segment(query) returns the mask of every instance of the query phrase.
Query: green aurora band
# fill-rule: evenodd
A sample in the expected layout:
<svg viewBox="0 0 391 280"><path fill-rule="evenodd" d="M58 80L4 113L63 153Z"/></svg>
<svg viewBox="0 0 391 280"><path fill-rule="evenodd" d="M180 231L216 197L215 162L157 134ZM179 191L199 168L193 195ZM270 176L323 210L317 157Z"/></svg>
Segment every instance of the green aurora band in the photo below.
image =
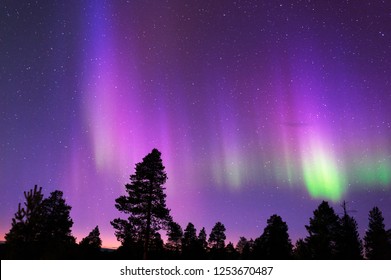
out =
<svg viewBox="0 0 391 280"><path fill-rule="evenodd" d="M346 178L344 174L332 154L325 149L318 142L311 145L310 153L305 156L302 165L304 182L310 195L315 198L326 198L335 201L339 201L343 196L346 191Z"/></svg>

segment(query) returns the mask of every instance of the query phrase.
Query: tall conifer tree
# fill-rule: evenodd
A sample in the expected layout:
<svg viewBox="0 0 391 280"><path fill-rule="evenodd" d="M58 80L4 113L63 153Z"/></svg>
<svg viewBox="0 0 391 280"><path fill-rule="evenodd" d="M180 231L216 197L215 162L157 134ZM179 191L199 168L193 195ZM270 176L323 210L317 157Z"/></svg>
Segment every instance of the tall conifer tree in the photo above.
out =
<svg viewBox="0 0 391 280"><path fill-rule="evenodd" d="M254 252L256 256L262 259L290 259L292 256L292 247L291 241L289 237L287 224L283 221L281 217L277 215L272 215L267 221L267 225L263 233L260 237L255 240L255 245Z"/></svg>
<svg viewBox="0 0 391 280"><path fill-rule="evenodd" d="M334 209L325 201L323 201L314 212L314 216L310 220L310 224L307 226L305 226L309 234L305 241L308 247L310 255L309 258L312 259L335 259L338 254L338 234L340 229L339 218L334 211Z"/></svg>
<svg viewBox="0 0 391 280"><path fill-rule="evenodd" d="M365 254L368 259L391 259L391 246L388 232L385 229L384 219L382 213L378 207L374 207L369 213L369 224L364 238L365 248Z"/></svg>
<svg viewBox="0 0 391 280"><path fill-rule="evenodd" d="M119 218L112 221L111 223L116 230L117 239L120 235L122 240L129 239L135 242L143 244L143 253L144 259L148 259L148 252L151 241L159 230L167 227L171 220L170 211L166 205L166 197L164 185L167 179L165 168L162 162L161 154L157 149L153 149L152 152L143 158L142 162L136 164L135 170L135 174L130 176L130 183L125 185L127 194L117 198L115 206L119 211L129 215L128 219L124 220ZM128 232L136 236L131 237L127 236Z"/></svg>
<svg viewBox="0 0 391 280"><path fill-rule="evenodd" d="M345 201L342 206L343 208L343 215L340 219L340 230L338 236L338 258L343 259L363 259L362 253L363 249L362 248L362 243L360 239L357 227L357 222L353 217L348 214Z"/></svg>

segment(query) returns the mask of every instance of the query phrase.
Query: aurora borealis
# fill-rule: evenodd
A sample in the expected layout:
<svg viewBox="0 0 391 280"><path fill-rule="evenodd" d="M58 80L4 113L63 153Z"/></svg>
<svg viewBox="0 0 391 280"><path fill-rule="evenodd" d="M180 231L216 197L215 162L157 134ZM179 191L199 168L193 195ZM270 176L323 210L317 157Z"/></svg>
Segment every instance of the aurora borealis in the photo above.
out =
<svg viewBox="0 0 391 280"><path fill-rule="evenodd" d="M362 235L367 225L368 210L377 205L383 212L387 227L391 226L391 1L188 1L184 0L102 1L2 1L0 8L0 197L0 238L10 229L11 219L23 197L23 192L38 184L46 195L59 188L72 208L73 232L78 241L99 224L104 246L116 246L114 232L109 222L120 215L114 206L114 200L125 191L124 186L137 163L154 148L160 149L168 177L166 185L167 203L175 220L183 227L190 221L199 229L205 225L208 234L217 220L225 224L228 238L237 243L239 236L258 237L271 214L279 214L287 222L292 240L307 235L304 226L322 199L331 201L337 212L342 212L340 205L345 199L358 222Z"/></svg>

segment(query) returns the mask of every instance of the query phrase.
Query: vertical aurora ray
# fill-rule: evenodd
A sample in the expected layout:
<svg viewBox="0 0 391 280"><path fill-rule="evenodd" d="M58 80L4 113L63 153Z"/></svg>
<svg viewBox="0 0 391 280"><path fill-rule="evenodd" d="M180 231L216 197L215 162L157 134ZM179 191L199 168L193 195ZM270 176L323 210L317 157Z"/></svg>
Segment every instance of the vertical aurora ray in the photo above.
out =
<svg viewBox="0 0 391 280"><path fill-rule="evenodd" d="M70 185L73 189L71 198L77 206L73 208L75 226L79 229L75 233L78 239L87 234L95 225L99 224L105 246L111 247L119 245L112 233L112 226L108 223L101 224L102 220L109 221L114 218L110 209L119 193L123 190L123 186L132 170L131 166L145 151L134 146L142 135L135 124L139 120L134 113L137 109L138 103L132 72L127 71L128 75L124 78L121 74L122 69L117 53L116 36L111 15L111 7L107 1L93 1L87 12L83 27L84 39L80 47L84 50L82 62L79 66L82 72L80 107L82 117L78 139L72 150L72 161L68 168L69 178L64 179L63 185ZM124 83L126 79L130 84Z"/></svg>
<svg viewBox="0 0 391 280"><path fill-rule="evenodd" d="M326 87L322 83L321 77L323 73L315 66L322 61L317 55L311 54L312 64L306 64L307 59L298 59L309 55L300 54L288 57L284 62L289 61L288 66L277 65L273 68L276 82L276 87L274 91L280 99L276 116L279 126L280 151L275 157L283 159L276 162L275 173L278 180L292 186L305 186L309 195L314 198L328 199L338 201L343 198L347 190L347 177L345 173L345 163L339 152L342 150L333 136L337 133L331 126L333 120L327 108L328 101L324 98L322 93ZM305 45L296 49L306 49Z"/></svg>
<svg viewBox="0 0 391 280"><path fill-rule="evenodd" d="M346 185L346 180L342 168L335 158L334 154L330 148L326 148L322 141L318 138L314 137L308 142L308 148L303 152L302 165L304 182L310 195L315 198L326 198L334 201L338 201L344 196Z"/></svg>
<svg viewBox="0 0 391 280"><path fill-rule="evenodd" d="M113 32L110 28L110 19L106 17L109 13L108 9L103 2L100 4L96 4L91 12L89 29L85 32L89 36L88 55L85 59L87 63L87 73L85 82L84 97L84 103L85 119L90 130L90 140L92 143L96 167L100 170L108 172L118 171L129 164L130 146L126 147L125 143L129 136L130 129L128 123L132 121L127 114L126 106L132 106L135 101L128 105L124 90L120 85L118 64L115 54L115 38Z"/></svg>
<svg viewBox="0 0 391 280"><path fill-rule="evenodd" d="M180 160L174 161L173 152L179 153L190 144L183 140L178 127L185 127L186 116L167 102L168 92L175 90L169 85L163 88L160 84L145 86L146 81L161 78L162 72L156 68L156 73L150 70L151 65L147 64L140 66L140 58L145 48L135 39L142 31L135 25L133 30L121 25L119 18L125 20L129 15L116 4L104 1L100 3L94 3L85 20L87 24L85 29L86 39L83 47L85 48L83 84L81 104L86 129L85 136L89 148L83 153L73 153L73 162L79 162L70 169L79 196L75 200L87 207L94 217L84 224L97 223L103 216L105 220L117 218L118 213L101 209L112 209L116 197L124 191L124 185L128 180L128 176L133 172L135 164L154 148L158 148L162 153L162 157L169 180L167 184L168 201L171 208L178 209L189 207L197 202L195 180L190 185L187 179L197 177L195 168L191 166L190 147ZM105 235L106 244L116 244L115 237ZM102 226L104 232L113 232L112 226L108 223ZM178 193L178 186L188 186L185 194ZM83 190L87 184L97 186L92 190ZM88 165L81 166L84 157L90 159ZM182 175L172 176L174 170L182 170ZM105 193L105 200L99 197L99 193ZM176 135L176 143L172 143L172 135ZM172 125L174 120L184 125ZM186 204L183 203L183 195L187 198ZM177 219L184 218L179 213ZM77 170L76 165L84 170ZM117 18L112 16L117 13ZM186 128L182 132L187 133Z"/></svg>

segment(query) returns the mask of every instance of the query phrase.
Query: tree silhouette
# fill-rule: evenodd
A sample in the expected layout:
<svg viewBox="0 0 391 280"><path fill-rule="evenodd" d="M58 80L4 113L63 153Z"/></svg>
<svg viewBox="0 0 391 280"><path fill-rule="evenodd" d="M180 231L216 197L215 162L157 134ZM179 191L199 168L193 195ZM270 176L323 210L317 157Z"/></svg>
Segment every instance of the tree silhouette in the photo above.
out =
<svg viewBox="0 0 391 280"><path fill-rule="evenodd" d="M208 248L207 236L205 228L203 227L200 231L197 238L197 251L194 255L194 258L199 259L205 259L206 257L207 252Z"/></svg>
<svg viewBox="0 0 391 280"><path fill-rule="evenodd" d="M101 253L101 249L102 241L101 241L99 228L97 225L89 234L80 241L79 246L79 258L86 259L97 259L100 257Z"/></svg>
<svg viewBox="0 0 391 280"><path fill-rule="evenodd" d="M18 209L12 221L12 226L10 232L5 235L6 241L10 246L14 248L16 253L15 257L32 258L62 258L69 257L71 248L75 243L75 239L71 233L71 229L73 222L70 216L70 212L71 208L62 197L63 193L57 190L51 193L48 198L43 199L42 188L35 187L24 194L26 200L24 208L19 204Z"/></svg>
<svg viewBox="0 0 391 280"><path fill-rule="evenodd" d="M292 256L292 246L291 241L289 237L287 224L283 221L281 217L277 215L272 215L267 221L267 225L263 233L260 237L255 240L254 251L256 258L265 259L290 259Z"/></svg>
<svg viewBox="0 0 391 280"><path fill-rule="evenodd" d="M308 245L306 241L301 238L297 240L293 251L293 255L295 259L304 260L312 259L311 258L311 253Z"/></svg>
<svg viewBox="0 0 391 280"><path fill-rule="evenodd" d="M143 243L143 255L144 259L148 258L149 247L152 239L160 229L167 228L169 222L171 221L170 212L166 205L166 195L163 186L167 179L165 168L162 163L161 154L157 149L153 149L151 153L144 157L142 162L136 164L135 170L135 174L130 176L131 183L125 185L127 195L117 197L115 206L119 211L129 215L128 220L124 220L119 218L112 221L111 223L115 229L117 238L121 241L127 240L138 243ZM135 237L127 237L131 232Z"/></svg>
<svg viewBox="0 0 391 280"><path fill-rule="evenodd" d="M206 250L208 245L207 240L207 236L205 228L203 227L200 231L198 237L198 241L203 249Z"/></svg>
<svg viewBox="0 0 391 280"><path fill-rule="evenodd" d="M340 230L338 236L338 258L343 259L362 259L362 245L357 228L357 223L354 218L348 215L346 208L346 204L344 201L343 206L344 213L340 220Z"/></svg>
<svg viewBox="0 0 391 280"><path fill-rule="evenodd" d="M187 226L184 231L183 242L184 247L190 247L197 239L196 231L195 226L191 223L189 222Z"/></svg>
<svg viewBox="0 0 391 280"><path fill-rule="evenodd" d="M241 236L243 237L240 237L238 242L236 246L236 251L240 254L242 255L244 251L246 246L247 246L249 242L248 241L245 237Z"/></svg>
<svg viewBox="0 0 391 280"><path fill-rule="evenodd" d="M231 260L238 259L239 255L239 254L235 248L232 242L229 242L225 248L225 259Z"/></svg>
<svg viewBox="0 0 391 280"><path fill-rule="evenodd" d="M100 237L100 233L99 228L97 225L87 236L80 241L79 245L83 247L88 248L95 250L99 250L101 248L102 242Z"/></svg>
<svg viewBox="0 0 391 280"><path fill-rule="evenodd" d="M208 242L209 242L211 248L216 249L223 249L225 246L225 241L226 237L225 232L226 228L225 227L221 222L217 222L213 228L210 234Z"/></svg>
<svg viewBox="0 0 391 280"><path fill-rule="evenodd" d="M184 234L182 242L183 246L183 258L188 259L200 253L201 248L200 247L197 238L195 226L191 223L189 222L184 231Z"/></svg>
<svg viewBox="0 0 391 280"><path fill-rule="evenodd" d="M371 259L391 259L391 246L389 237L389 233L385 230L384 219L382 213L378 207L374 207L369 213L369 224L364 238L366 258Z"/></svg>
<svg viewBox="0 0 391 280"><path fill-rule="evenodd" d="M150 241L149 252L149 257L152 259L161 259L163 258L164 250L164 241L163 241L159 232L155 232L151 237Z"/></svg>
<svg viewBox="0 0 391 280"><path fill-rule="evenodd" d="M118 218L114 219L111 223L115 230L115 235L118 241L120 241L122 245L122 247L129 249L138 249L142 243L141 244L142 237L139 232L139 229L131 223L131 221Z"/></svg>
<svg viewBox="0 0 391 280"><path fill-rule="evenodd" d="M36 241L41 231L42 203L43 198L42 191L42 187L38 188L36 184L33 189L27 192L24 192L24 196L26 201L24 203L24 207L21 207L21 203L19 203L17 211L12 219L11 228L9 232L5 236L7 243L15 243L19 244L34 241Z"/></svg>
<svg viewBox="0 0 391 280"><path fill-rule="evenodd" d="M44 219L44 229L40 237L41 241L41 245L44 252L43 258L51 259L60 258L68 258L72 252L73 248L76 244L75 239L72 235L71 228L73 224L73 221L70 216L70 211L72 207L68 205L63 197L63 191L56 190L51 193L49 197L43 200L42 204Z"/></svg>
<svg viewBox="0 0 391 280"><path fill-rule="evenodd" d="M175 252L178 257L179 255L179 254L182 250L182 244L183 232L181 227L178 223L174 222L170 222L169 224L168 231L167 236L168 234L168 247Z"/></svg>
<svg viewBox="0 0 391 280"><path fill-rule="evenodd" d="M236 250L239 254L241 259L246 260L252 258L253 249L254 245L254 240L252 239L248 240L244 237L240 237L240 238L236 246Z"/></svg>
<svg viewBox="0 0 391 280"><path fill-rule="evenodd" d="M74 243L75 239L71 233L71 228L73 224L73 221L70 216L70 211L72 207L66 204L62 191L57 190L52 192L48 198L44 199L42 204L43 210L45 217L45 229L43 232L43 238L51 243Z"/></svg>
<svg viewBox="0 0 391 280"><path fill-rule="evenodd" d="M14 218L12 218L11 229L5 236L6 243L9 247L11 252L11 258L17 258L21 257L26 258L31 258L33 252L36 248L42 232L43 226L42 199L43 201L42 187L38 188L37 184L29 191L24 193L25 200L23 208L19 202L17 213L16 211Z"/></svg>
<svg viewBox="0 0 391 280"><path fill-rule="evenodd" d="M325 201L323 201L314 212L313 218L310 218L310 224L306 228L309 234L309 235L305 240L308 246L309 251L310 255L310 259L333 259L337 258L338 254L338 233L340 229L339 220L332 207Z"/></svg>

